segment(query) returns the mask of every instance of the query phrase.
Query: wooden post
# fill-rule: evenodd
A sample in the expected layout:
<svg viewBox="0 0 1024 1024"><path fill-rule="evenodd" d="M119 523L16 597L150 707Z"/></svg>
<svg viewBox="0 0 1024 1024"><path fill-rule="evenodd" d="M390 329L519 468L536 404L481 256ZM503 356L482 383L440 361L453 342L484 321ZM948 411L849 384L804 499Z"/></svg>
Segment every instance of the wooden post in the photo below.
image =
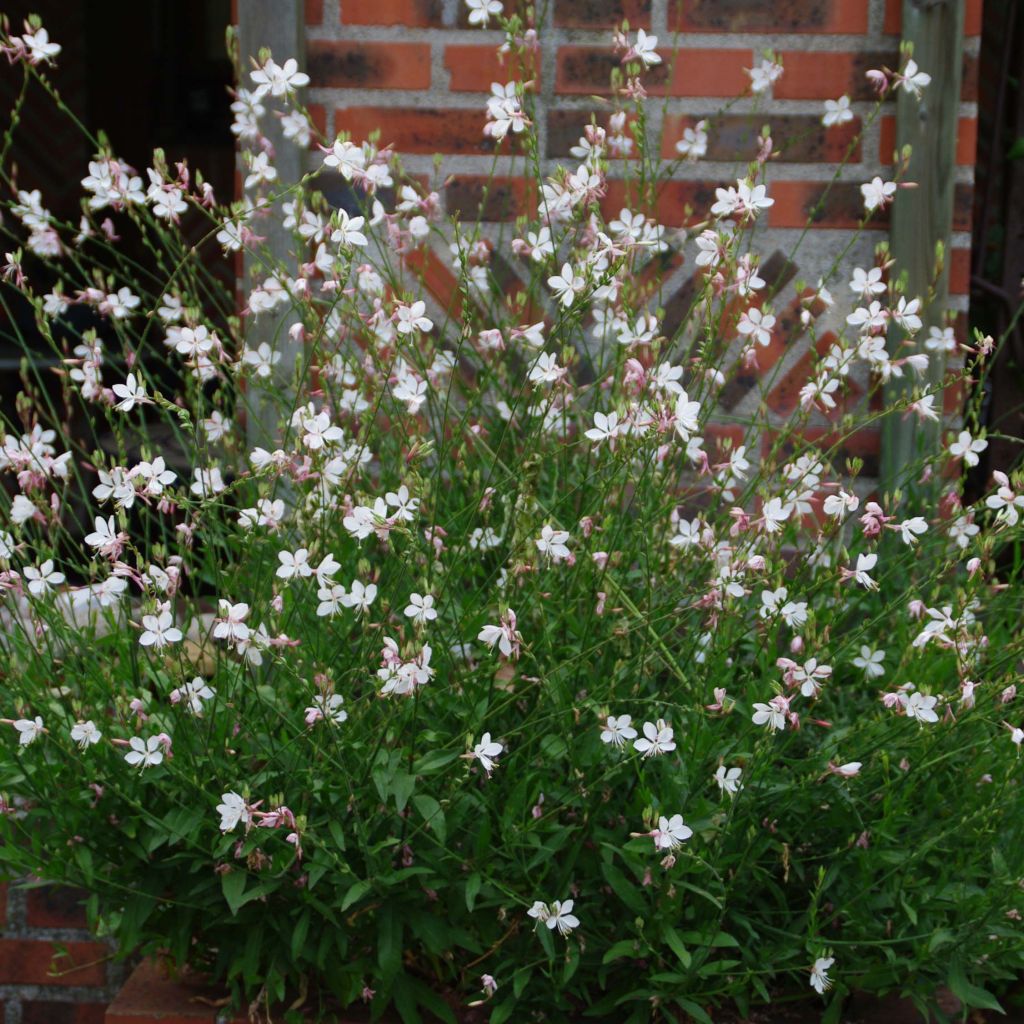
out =
<svg viewBox="0 0 1024 1024"><path fill-rule="evenodd" d="M238 0L238 36L243 85L250 87L248 76L252 66L250 58L257 58L261 48L268 47L279 65L289 58L297 59L301 69L304 65L303 0ZM254 349L264 342L283 356L275 369L274 383L279 387L289 388L293 380L295 364L302 346L288 335L289 317L287 308L284 313L261 313L258 318L250 318L246 329L246 345ZM279 175L272 192L277 195L301 179L305 171L302 152L293 142L284 138L280 120L269 111L275 101L267 97L268 112L261 120L262 130L274 147L273 164ZM271 404L263 399L259 388L248 393L246 422L249 447L274 441L276 413ZM257 233L266 237L264 244L272 260L288 263L291 258L291 234L282 227L283 216L279 199L270 217L257 223ZM243 283L246 293L258 282L269 276L269 269L246 252L244 262Z"/></svg>
<svg viewBox="0 0 1024 1024"><path fill-rule="evenodd" d="M955 158L963 53L964 0L902 0L902 38L913 47L911 58L932 78L919 99L905 89L898 90L896 134L898 155L907 144L912 148L909 166L903 180L916 183L916 188L898 190L892 210L890 248L896 263L894 274L905 277L907 298L921 297L923 326L917 337L917 350L921 352L930 326L943 326L948 300L948 279L954 191ZM891 493L905 475L908 465L938 445L940 424L922 424L914 414L903 420L902 414L890 413L883 422L881 471L883 491ZM887 409L910 393L915 383L913 373L893 380L883 390ZM893 326L888 337L889 353L895 357L910 354L902 331ZM942 380L946 362L941 354L930 352L929 391ZM941 272L936 274L937 245L942 244L944 255ZM942 396L936 395L936 404L941 416Z"/></svg>

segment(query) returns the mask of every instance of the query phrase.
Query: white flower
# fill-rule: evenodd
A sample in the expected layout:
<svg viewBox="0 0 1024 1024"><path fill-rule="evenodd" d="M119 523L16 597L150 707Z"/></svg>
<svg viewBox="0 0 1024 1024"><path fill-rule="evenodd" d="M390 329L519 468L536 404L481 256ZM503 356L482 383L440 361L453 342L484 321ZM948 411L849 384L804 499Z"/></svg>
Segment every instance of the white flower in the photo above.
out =
<svg viewBox="0 0 1024 1024"><path fill-rule="evenodd" d="M305 708L305 721L307 725L312 725L321 720L337 725L344 723L348 718L348 713L341 707L344 698L338 694L331 694L330 696L316 695L311 706Z"/></svg>
<svg viewBox="0 0 1024 1024"><path fill-rule="evenodd" d="M425 315L426 307L424 301L416 301L410 305L400 304L396 306L395 315L395 329L401 334L414 334L418 331L429 332L433 327L433 322Z"/></svg>
<svg viewBox="0 0 1024 1024"><path fill-rule="evenodd" d="M115 384L111 387L113 392L120 400L113 407L123 412L128 412L137 404L144 404L147 399L146 391L144 382L137 379L133 373L129 373L124 384Z"/></svg>
<svg viewBox="0 0 1024 1024"><path fill-rule="evenodd" d="M600 737L603 742L622 749L626 741L634 739L637 735L637 731L631 726L631 716L627 715L617 716L609 716L603 724Z"/></svg>
<svg viewBox="0 0 1024 1024"><path fill-rule="evenodd" d="M837 100L824 100L825 112L822 118L822 122L825 127L838 126L852 121L854 116L850 108L850 100L847 95L843 95Z"/></svg>
<svg viewBox="0 0 1024 1024"><path fill-rule="evenodd" d="M26 31L21 38L28 52L29 62L35 64L42 62L49 62L61 52L61 45L50 42L47 30L41 27L33 31Z"/></svg>
<svg viewBox="0 0 1024 1024"><path fill-rule="evenodd" d="M183 637L181 630L173 626L173 618L169 610L161 610L158 615L144 615L142 619L143 631L138 642L143 646L154 646L158 649L162 648L170 643L179 642Z"/></svg>
<svg viewBox="0 0 1024 1024"><path fill-rule="evenodd" d="M954 328L950 326L940 328L932 324L929 328L929 336L924 342L924 347L930 351L952 354L957 350L957 341Z"/></svg>
<svg viewBox="0 0 1024 1024"><path fill-rule="evenodd" d="M980 438L975 438L967 431L960 431L956 441L950 444L948 449L953 458L962 458L965 466L970 467L977 466L979 462L978 453L984 451L988 446L987 440Z"/></svg>
<svg viewBox="0 0 1024 1024"><path fill-rule="evenodd" d="M1011 527L1016 525L1024 508L1024 494L1017 494L1009 487L1009 478L1001 471L994 471L993 477L997 485L996 493L986 498L986 507L996 511L996 517Z"/></svg>
<svg viewBox="0 0 1024 1024"><path fill-rule="evenodd" d="M923 517L917 516L899 523L898 526L903 542L910 546L916 544L918 536L923 535L929 527Z"/></svg>
<svg viewBox="0 0 1024 1024"><path fill-rule="evenodd" d="M781 75L783 71L782 65L767 59L762 59L753 69L746 69L751 81L751 91L755 93L765 92Z"/></svg>
<svg viewBox="0 0 1024 1024"><path fill-rule="evenodd" d="M753 706L755 710L752 716L752 722L756 725L767 725L773 731L785 729L787 713L789 706L788 699L778 694L767 703L756 702Z"/></svg>
<svg viewBox="0 0 1024 1024"><path fill-rule="evenodd" d="M208 685L202 677L198 676L172 691L169 696L172 704L177 704L184 701L187 708L194 715L198 716L202 714L204 701L212 699L216 691Z"/></svg>
<svg viewBox="0 0 1024 1024"><path fill-rule="evenodd" d="M783 503L780 498L776 497L766 502L762 509L762 528L765 533L775 533L781 529L781 524L788 519L792 510L791 506Z"/></svg>
<svg viewBox="0 0 1024 1024"><path fill-rule="evenodd" d="M870 212L878 208L883 208L893 197L897 189L897 184L891 181L885 182L880 176L875 176L870 183L863 184L859 187L863 195L866 210Z"/></svg>
<svg viewBox="0 0 1024 1024"><path fill-rule="evenodd" d="M916 719L921 722L934 723L938 721L938 716L934 709L937 703L937 696L926 696L915 690L909 696L904 692L899 693L899 700L904 709L907 717Z"/></svg>
<svg viewBox="0 0 1024 1024"><path fill-rule="evenodd" d="M879 678L885 674L883 666L885 655L885 650L873 650L870 646L861 645L859 656L852 659L852 664L862 670L868 679Z"/></svg>
<svg viewBox="0 0 1024 1024"><path fill-rule="evenodd" d="M691 436L699 430L699 422L700 406L698 402L690 400L685 390L681 391L677 397L674 412L674 423L676 431L683 441L689 441Z"/></svg>
<svg viewBox="0 0 1024 1024"><path fill-rule="evenodd" d="M409 598L409 602L404 611L405 616L411 618L415 625L424 625L429 621L437 619L437 612L434 607L435 598L430 594L423 595L413 592Z"/></svg>
<svg viewBox="0 0 1024 1024"><path fill-rule="evenodd" d="M308 560L308 549L299 547L294 553L286 551L279 552L278 556L280 564L276 572L276 576L281 579L287 580L297 576L305 578L313 575L313 569Z"/></svg>
<svg viewBox="0 0 1024 1024"><path fill-rule="evenodd" d="M541 353L531 368L529 374L529 381L535 385L557 383L568 371L558 365L556 355L552 353Z"/></svg>
<svg viewBox="0 0 1024 1024"><path fill-rule="evenodd" d="M920 98L921 90L931 82L931 75L919 70L915 60L909 59L901 75L896 75L896 88L902 87L916 97Z"/></svg>
<svg viewBox="0 0 1024 1024"><path fill-rule="evenodd" d="M656 723L645 722L643 726L644 737L636 740L633 748L646 757L658 756L676 749L673 730L664 720L658 719Z"/></svg>
<svg viewBox="0 0 1024 1024"><path fill-rule="evenodd" d="M777 322L775 317L756 308L751 308L742 314L737 325L738 332L745 336L751 337L754 342L764 347L769 346L771 339L771 331Z"/></svg>
<svg viewBox="0 0 1024 1024"><path fill-rule="evenodd" d="M594 412L594 427L587 430L584 435L594 442L598 448L603 440L611 441L616 438L620 430L617 413L613 411L607 415L600 412Z"/></svg>
<svg viewBox="0 0 1024 1024"><path fill-rule="evenodd" d="M38 737L44 733L44 724L41 717L37 716L33 719L21 719L14 721L13 725L19 734L19 745L26 746L35 741Z"/></svg>
<svg viewBox="0 0 1024 1024"><path fill-rule="evenodd" d="M190 492L198 497L204 497L216 495L224 491L226 487L219 467L214 466L210 468L196 467L193 472L194 478L193 482L190 486Z"/></svg>
<svg viewBox="0 0 1024 1024"><path fill-rule="evenodd" d="M129 741L130 751L125 756L126 762L133 766L139 765L143 769L149 766L159 764L164 760L164 755L161 749L161 735L154 735L145 740L140 737L131 737Z"/></svg>
<svg viewBox="0 0 1024 1024"><path fill-rule="evenodd" d="M287 96L297 88L305 86L309 83L309 76L299 71L297 61L293 58L289 58L279 67L271 58L261 67L251 72L250 77L257 86L255 97L260 98L268 93L275 97Z"/></svg>
<svg viewBox="0 0 1024 1024"><path fill-rule="evenodd" d="M659 850L669 850L678 848L693 835L693 831L685 824L681 814L676 814L668 818L660 815L658 827L652 831L651 835L654 841L655 848Z"/></svg>
<svg viewBox="0 0 1024 1024"><path fill-rule="evenodd" d="M681 156L690 161L695 161L706 156L708 141L708 136L706 130L707 122L701 119L692 127L686 127L683 132L683 137L676 144L675 149Z"/></svg>
<svg viewBox="0 0 1024 1024"><path fill-rule="evenodd" d="M737 767L727 768L721 764L716 771L714 779L720 790L731 795L736 794L742 787L740 780L743 770Z"/></svg>
<svg viewBox="0 0 1024 1024"><path fill-rule="evenodd" d="M536 547L542 554L551 558L553 562L557 562L569 559L571 555L570 550L567 545L570 536L567 531L553 529L549 524L545 524L542 530L540 538L535 540Z"/></svg>
<svg viewBox="0 0 1024 1024"><path fill-rule="evenodd" d="M503 8L501 0L466 0L466 4L469 10L468 21L469 25L478 25L483 28L487 27L490 17L502 15Z"/></svg>
<svg viewBox="0 0 1024 1024"><path fill-rule="evenodd" d="M661 64L662 58L656 51L658 40L657 36L648 36L642 28L638 30L636 43L627 54L627 58L631 56L640 60L646 68Z"/></svg>
<svg viewBox="0 0 1024 1024"><path fill-rule="evenodd" d="M548 277L548 285L555 293L556 297L566 309L570 307L578 294L585 288L586 282L584 277L576 273L569 262L563 264L560 274Z"/></svg>
<svg viewBox="0 0 1024 1024"><path fill-rule="evenodd" d="M546 926L552 930L557 929L561 935L566 936L574 929L579 926L580 922L571 912L574 906L574 900L554 901L551 906L549 915L545 920Z"/></svg>
<svg viewBox="0 0 1024 1024"><path fill-rule="evenodd" d="M221 802L216 809L221 818L220 830L225 833L234 830L240 822L247 825L251 819L251 814L244 798L233 790L222 795Z"/></svg>
<svg viewBox="0 0 1024 1024"><path fill-rule="evenodd" d="M873 553L860 553L857 558L856 567L852 575L856 582L861 586L867 589L878 590L878 584L870 575L870 571L874 568L878 560L877 554Z"/></svg>
<svg viewBox="0 0 1024 1024"><path fill-rule="evenodd" d="M470 756L479 760L488 777L496 765L496 758L503 752L504 748L499 742L492 741L490 732L485 732L475 746Z"/></svg>
<svg viewBox="0 0 1024 1024"><path fill-rule="evenodd" d="M356 609L357 613L367 612L377 595L378 589L375 583L364 584L358 580L354 580L347 595L341 597L341 603L347 607Z"/></svg>
<svg viewBox="0 0 1024 1024"><path fill-rule="evenodd" d="M865 301L871 302L873 297L885 293L886 285L883 280L883 271L881 267L875 266L866 272L861 268L855 268L848 287Z"/></svg>
<svg viewBox="0 0 1024 1024"><path fill-rule="evenodd" d="M811 969L810 980L810 984L813 989L820 994L824 994L831 986L831 982L828 976L828 971L836 961L831 957L818 957Z"/></svg>
<svg viewBox="0 0 1024 1024"><path fill-rule="evenodd" d="M71 739L83 750L93 744L98 743L101 738L102 734L93 721L89 720L84 722L80 721L73 726L70 731Z"/></svg>
<svg viewBox="0 0 1024 1024"><path fill-rule="evenodd" d="M53 559L47 559L39 567L29 566L24 568L23 575L29 581L28 586L29 592L35 596L41 596L50 592L51 587L59 585L65 581L65 574L55 571Z"/></svg>
<svg viewBox="0 0 1024 1024"><path fill-rule="evenodd" d="M228 600L220 599L218 603L219 611L219 618L214 622L213 636L217 639L227 640L231 642L244 641L250 637L250 627L244 623L250 611L249 605L245 603L231 604Z"/></svg>
<svg viewBox="0 0 1024 1024"><path fill-rule="evenodd" d="M857 510L860 500L856 495L840 489L838 493L828 495L823 502L823 511L828 515L842 521L847 514Z"/></svg>

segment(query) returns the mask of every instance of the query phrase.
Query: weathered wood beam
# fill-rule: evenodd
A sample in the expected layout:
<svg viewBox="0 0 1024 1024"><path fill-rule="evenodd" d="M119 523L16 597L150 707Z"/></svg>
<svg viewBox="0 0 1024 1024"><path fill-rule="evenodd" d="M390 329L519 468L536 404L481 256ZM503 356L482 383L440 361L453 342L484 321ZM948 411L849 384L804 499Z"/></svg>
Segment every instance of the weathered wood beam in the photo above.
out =
<svg viewBox="0 0 1024 1024"><path fill-rule="evenodd" d="M898 189L892 212L890 246L896 262L895 273L905 278L907 298L921 297L923 326L917 337L917 350L922 351L930 326L943 326L947 309L950 247L953 218L956 142L961 85L965 0L902 0L902 41L912 46L912 59L932 78L919 99L903 88L898 91L896 134L898 155L909 145L912 153L903 180L916 183L917 188ZM910 464L938 445L941 426L892 412L883 420L881 469L883 490L891 492L904 477ZM912 373L891 381L884 390L886 407L891 409L915 387ZM940 353L929 353L931 361L928 377L929 391L943 379L946 362ZM894 326L888 335L889 351L894 357L909 354L904 333ZM944 253L941 269L937 270L937 251L941 245ZM935 400L941 414L942 395Z"/></svg>
<svg viewBox="0 0 1024 1024"><path fill-rule="evenodd" d="M247 87L252 58L257 58L261 47L270 49L276 62L282 65L287 58L296 58L304 68L303 0L238 0L238 41L243 80ZM275 369L274 384L285 389L293 382L295 363L301 352L301 344L288 335L290 319L287 308L284 313L261 313L258 318L249 318L246 329L246 344L252 349L265 342L283 356ZM301 179L305 171L301 149L284 137L279 118L270 115L269 106L275 101L267 97L268 113L262 120L262 130L274 147L273 164L279 173L272 192L277 195ZM262 395L260 389L252 389L248 395L246 420L249 446L265 445L273 439L276 417L275 409ZM257 233L267 238L264 244L272 260L288 263L291 246L290 233L282 227L282 200L278 200L270 217L257 223ZM246 253L244 260L243 283L246 293L259 281L270 275L263 262Z"/></svg>

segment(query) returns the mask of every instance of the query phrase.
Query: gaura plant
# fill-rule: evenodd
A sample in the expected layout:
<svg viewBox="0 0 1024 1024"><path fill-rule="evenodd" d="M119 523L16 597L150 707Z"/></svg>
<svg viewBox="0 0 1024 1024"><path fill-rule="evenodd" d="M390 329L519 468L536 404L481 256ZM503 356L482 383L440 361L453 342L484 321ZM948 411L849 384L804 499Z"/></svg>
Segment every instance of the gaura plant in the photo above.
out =
<svg viewBox="0 0 1024 1024"><path fill-rule="evenodd" d="M942 983L968 1007L992 1008L1022 961L1021 637L1022 479L1006 466L965 497L965 475L988 445L973 399L955 420L941 420L942 397L959 384L978 396L996 342L921 325L930 297L907 295L883 244L857 263L859 231L844 236L828 274L797 292L786 317L759 271L758 219L771 204L771 131L764 130L756 159L682 232L661 227L653 214L660 184L676 171L647 127L644 74L662 59L655 37L622 29L608 127L583 123L573 165L543 177L528 77L493 87L480 127L538 183L533 215L509 228L441 217L437 187L408 177L385 139L319 138L298 96L307 76L264 52L240 76L232 108L245 171L241 198L217 197L198 171L157 154L141 175L96 137L77 224L57 220L10 162L26 90L43 88L70 119L50 76L60 48L33 19L4 31L3 47L23 86L3 140L4 312L31 308L21 394L3 439L1 829L4 873L85 886L92 923L120 946L204 971L259 1014L291 1020L360 1001L404 1019L706 1021L716 1007L809 998L834 1022L850 991L904 992L924 1008ZM939 424L895 489L881 490L846 445L887 414ZM727 414L720 396L782 341L782 319L811 338L807 378L784 414L766 402L780 362ZM469 0L471 23L503 27L509 66L525 68L537 33L495 0ZM695 266L693 300L679 325L667 329L660 285L679 256ZM265 128L275 119L315 165L298 183L280 182ZM447 307L427 292L424 267L438 251L449 257L457 289ZM901 71L872 71L880 91L927 89L928 77L905 53ZM685 129L678 161L702 159L714 120ZM625 174L626 208L603 208L610 160ZM768 55L751 70L752 103L784 69ZM246 254L242 309L217 265ZM893 409L878 409L881 385L898 376L914 385ZM865 219L904 183L864 183ZM348 185L347 209L329 207L321 190L326 179ZM852 118L847 97L826 104L826 126ZM817 315L830 310L838 331L824 346ZM287 252L266 243L273 224L287 229Z"/></svg>

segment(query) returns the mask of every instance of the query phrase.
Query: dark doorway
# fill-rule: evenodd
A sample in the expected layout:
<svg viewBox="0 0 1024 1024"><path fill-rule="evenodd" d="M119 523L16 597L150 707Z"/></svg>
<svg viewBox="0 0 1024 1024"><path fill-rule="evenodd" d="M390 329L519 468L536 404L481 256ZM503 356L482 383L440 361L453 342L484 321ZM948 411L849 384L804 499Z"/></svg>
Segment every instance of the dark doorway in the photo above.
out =
<svg viewBox="0 0 1024 1024"><path fill-rule="evenodd" d="M53 40L63 47L56 66L47 71L61 96L91 134L104 133L117 157L133 166L147 183L145 169L152 165L154 148L162 147L170 167L184 159L193 173L198 169L222 203L231 199L234 191L234 142L230 131L232 70L224 38L230 19L230 0L10 0L2 6L14 34L20 33L25 16L38 13ZM16 167L18 189L40 189L43 204L60 220L77 224L84 192L81 184L93 155L93 146L36 83L30 84L7 163ZM36 332L30 309L7 289L8 309L0 312L0 397L4 416L10 416L18 383L15 370ZM0 124L7 130L11 109L23 82L20 67L0 67ZM228 284L234 268L210 245L210 266ZM139 243L126 231L121 245L144 262L145 251L131 252ZM208 227L186 216L182 226L188 236L193 226L197 236ZM40 351L41 362L56 361Z"/></svg>

